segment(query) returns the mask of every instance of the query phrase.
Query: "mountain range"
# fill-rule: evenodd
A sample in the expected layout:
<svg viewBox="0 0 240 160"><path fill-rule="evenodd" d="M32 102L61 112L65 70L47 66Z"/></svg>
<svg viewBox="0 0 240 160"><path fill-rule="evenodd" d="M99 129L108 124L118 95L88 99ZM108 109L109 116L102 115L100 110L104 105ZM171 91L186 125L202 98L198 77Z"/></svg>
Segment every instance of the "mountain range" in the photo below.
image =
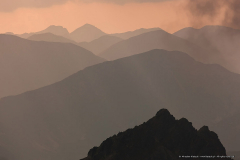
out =
<svg viewBox="0 0 240 160"><path fill-rule="evenodd" d="M35 34L51 33L55 35L64 37L69 39L70 38L69 33L67 29L61 26L58 26L52 25L43 30L38 32L32 33L27 33L16 35L22 38L25 38L26 39Z"/></svg>
<svg viewBox="0 0 240 160"><path fill-rule="evenodd" d="M38 41L55 42L66 43L70 43L81 46L82 47L92 52L96 55L97 55L108 48L114 44L115 44L119 42L123 40L120 38L109 35L105 35L97 39L90 42L82 42L78 43L74 41L61 36L58 36L51 33L44 33L42 34L35 34L29 37L28 40Z"/></svg>
<svg viewBox="0 0 240 160"><path fill-rule="evenodd" d="M154 117L140 125L128 130L119 133L109 138L102 142L100 146L92 148L88 153L88 157L80 160L149 160L155 160L159 159L170 160L178 160L182 158L195 159L203 159L205 157L211 156L208 159L224 159L226 160L231 158L226 158L226 150L225 149L219 140L217 134L209 130L208 126L204 126L197 131L187 119L183 118L177 120L171 115L167 109L160 109ZM224 158L221 158L221 156L225 156Z"/></svg>
<svg viewBox="0 0 240 160"><path fill-rule="evenodd" d="M1 90L0 94L0 98L7 96L19 94L27 91L32 90L54 83L63 79L86 67L105 61L105 60L96 56L89 51L76 45L69 43L43 42L32 41L20 38L16 36L10 35L6 35L2 34L0 37L0 86Z"/></svg>
<svg viewBox="0 0 240 160"><path fill-rule="evenodd" d="M218 63L231 71L236 73L240 73L240 68L239 61L240 57L239 52L240 48L239 44L240 38L240 30L222 26L206 26L200 29L196 29L189 27L190 28L185 28L173 34L174 35L187 40L195 44L208 49L212 52L218 52L218 54L213 55L215 60L223 57L224 61Z"/></svg>
<svg viewBox="0 0 240 160"><path fill-rule="evenodd" d="M156 28L144 29L145 28L138 29L134 31L122 32L124 33L107 34L102 31L96 27L90 24L86 24L74 30L73 32L69 33L67 29L61 26L58 26L52 25L41 31L29 33L19 34L16 36L27 39L32 36L36 34L39 35L47 33L55 34L54 35L63 37L78 43L85 42L90 42L95 40L103 36L108 35L111 37L117 37L120 39L127 39L144 33L157 30L160 30L160 28ZM13 35L14 34L10 32L4 33Z"/></svg>
<svg viewBox="0 0 240 160"><path fill-rule="evenodd" d="M207 124L211 130L216 131L220 140L227 151L239 150L240 142L239 135L240 133L238 116L240 112L239 106L240 102L239 96L240 92L240 75L233 73L218 65L214 64L204 64L196 61L185 53L175 51L153 50L148 52L121 59L106 62L92 66L80 71L61 81L45 87L15 96L8 97L0 99L0 137L1 147L8 151L19 160L28 160L37 159L54 160L77 159L86 157L88 150L94 146L99 146L103 140L119 132L138 125L152 117L159 109L164 108L168 109L176 118L180 119L184 117L191 120L194 127L199 128ZM8 158L5 152L2 156ZM232 126L227 126L230 122ZM63 46L62 42L59 46Z"/></svg>
<svg viewBox="0 0 240 160"><path fill-rule="evenodd" d="M54 42L67 43L71 43L77 45L78 45L75 41L68 39L64 37L60 36L50 33L43 33L41 34L35 34L31 36L28 38L27 38L28 40L39 41Z"/></svg>
<svg viewBox="0 0 240 160"><path fill-rule="evenodd" d="M148 28L150 29L140 28L142 29L133 30L135 31L130 31L122 33L118 33L112 34L111 35L118 37L122 39L129 39L129 38L137 36L142 34L145 33L158 30L162 30L159 28Z"/></svg>
<svg viewBox="0 0 240 160"><path fill-rule="evenodd" d="M36 34L51 33L55 35L61 36L66 38L70 38L69 33L67 29L61 26L58 26L52 25L47 28L41 31L34 33Z"/></svg>
<svg viewBox="0 0 240 160"><path fill-rule="evenodd" d="M184 52L188 54L196 60L206 63L215 63L223 61L223 59L219 57L220 58L216 58L215 54L218 54L218 52L213 52L203 47L197 45L186 40L173 35L166 32L162 30L156 30L158 31L153 31L142 34L117 43L113 45L98 55L108 60L113 60L145 52L155 49L164 49L170 51L179 51Z"/></svg>
<svg viewBox="0 0 240 160"><path fill-rule="evenodd" d="M92 52L97 55L99 54L110 47L111 46L123 40L123 39L110 35L105 35L97 39L90 42L83 42L79 43L80 46Z"/></svg>

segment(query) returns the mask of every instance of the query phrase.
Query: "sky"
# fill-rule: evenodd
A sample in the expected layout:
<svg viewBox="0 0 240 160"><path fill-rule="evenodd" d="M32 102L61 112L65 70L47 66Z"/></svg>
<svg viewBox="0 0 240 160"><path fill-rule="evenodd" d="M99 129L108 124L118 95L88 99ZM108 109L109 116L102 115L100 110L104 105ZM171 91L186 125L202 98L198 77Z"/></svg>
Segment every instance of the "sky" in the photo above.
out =
<svg viewBox="0 0 240 160"><path fill-rule="evenodd" d="M238 24L238 11L240 7L240 4L238 0L0 0L0 33L11 32L18 34L41 31L51 25L59 25L67 28L70 32L87 23L94 25L106 33L117 33L129 31L141 28L148 28L159 27L168 32L172 33L186 27L200 28L206 25L223 25L235 28L240 28L240 23Z"/></svg>

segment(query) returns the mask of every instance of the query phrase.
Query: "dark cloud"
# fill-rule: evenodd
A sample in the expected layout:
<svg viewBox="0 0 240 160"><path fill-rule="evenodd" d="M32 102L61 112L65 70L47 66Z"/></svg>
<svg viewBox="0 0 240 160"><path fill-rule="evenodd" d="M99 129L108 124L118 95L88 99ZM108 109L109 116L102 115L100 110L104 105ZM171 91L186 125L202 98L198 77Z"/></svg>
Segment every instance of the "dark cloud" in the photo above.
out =
<svg viewBox="0 0 240 160"><path fill-rule="evenodd" d="M192 24L193 27L198 27L202 26L208 22L215 21L213 20L217 19L220 14L223 10L224 8L224 17L221 23L221 25L240 29L240 0L188 0L188 2L186 6L188 11L189 11L189 19Z"/></svg>
<svg viewBox="0 0 240 160"><path fill-rule="evenodd" d="M240 1L238 0L229 0L228 5L228 9L226 13L225 14L225 18L223 22L224 25L229 26L231 27L240 29Z"/></svg>
<svg viewBox="0 0 240 160"><path fill-rule="evenodd" d="M0 0L0 12L10 12L15 10L19 8L38 8L49 7L53 5L56 5L65 3L68 1L81 1L86 3L97 2L104 3L108 3L123 4L133 2L139 3L150 2L154 2L171 1L169 0Z"/></svg>

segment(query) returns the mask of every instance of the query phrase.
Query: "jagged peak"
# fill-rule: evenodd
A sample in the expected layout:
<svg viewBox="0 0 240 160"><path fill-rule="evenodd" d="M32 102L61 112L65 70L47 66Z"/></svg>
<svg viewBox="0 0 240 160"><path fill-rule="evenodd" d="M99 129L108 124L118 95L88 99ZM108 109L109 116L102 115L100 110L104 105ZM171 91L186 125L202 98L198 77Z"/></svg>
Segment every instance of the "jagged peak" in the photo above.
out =
<svg viewBox="0 0 240 160"><path fill-rule="evenodd" d="M204 126L199 130L204 132L199 134L191 124L186 118L182 118L179 120L174 120L174 123L168 124L168 119L165 117L173 117L167 109L163 108L158 111L155 117L149 120L148 122L136 127L133 129L129 129L119 134L106 139L107 140L103 141L99 147L94 147L88 151L88 157L80 160L106 160L123 159L127 160L148 159L159 159L164 157L168 159L178 159L178 155L191 155L196 154L196 156L209 155L226 155L225 149L219 140L216 136L212 136L214 132L211 132L207 126ZM155 123L159 121L159 117L161 123Z"/></svg>
<svg viewBox="0 0 240 160"><path fill-rule="evenodd" d="M197 131L201 133L210 132L210 131L208 126L204 126L202 127Z"/></svg>
<svg viewBox="0 0 240 160"><path fill-rule="evenodd" d="M172 116L168 110L164 108L162 109L160 109L156 114L157 117L164 116Z"/></svg>

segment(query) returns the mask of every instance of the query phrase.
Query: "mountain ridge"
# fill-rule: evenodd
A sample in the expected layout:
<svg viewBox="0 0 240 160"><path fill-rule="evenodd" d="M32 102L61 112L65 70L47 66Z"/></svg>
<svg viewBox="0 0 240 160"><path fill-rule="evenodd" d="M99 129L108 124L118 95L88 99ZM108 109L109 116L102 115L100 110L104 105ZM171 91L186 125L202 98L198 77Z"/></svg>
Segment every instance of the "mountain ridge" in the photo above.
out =
<svg viewBox="0 0 240 160"><path fill-rule="evenodd" d="M105 36L101 36L101 37L90 42L80 42L79 45L84 48L92 52L97 55L111 46L123 40L122 38L121 40L121 38L110 35L103 35Z"/></svg>
<svg viewBox="0 0 240 160"><path fill-rule="evenodd" d="M10 35L6 35L0 34L0 43L0 67L1 65L0 73L3 78L0 78L1 91L0 96L1 98L10 95L14 95L22 93L26 91L36 89L40 87L54 83L61 80L82 69L92 64L100 63L100 62L106 61L96 56L89 51L76 45L69 43L45 42L40 42L27 40L16 36Z"/></svg>
<svg viewBox="0 0 240 160"><path fill-rule="evenodd" d="M75 41L65 38L66 37L56 35L52 33L41 33L39 34L35 34L31 36L28 38L27 38L28 40L39 41L53 42L68 43L72 43L76 45L78 45Z"/></svg>
<svg viewBox="0 0 240 160"><path fill-rule="evenodd" d="M140 125L122 132L120 132L116 135L110 137L101 143L100 147L94 147L88 151L88 157L80 160L116 160L120 159L129 160L140 160L155 159L176 160L180 158L185 158L182 156L190 156L190 158L191 159L200 159L201 156L209 156L214 157L221 156L226 156L226 151L218 138L217 134L209 130L208 126L203 126L197 131L192 125L186 118L182 118L178 120L173 117L167 109L160 109L154 117ZM195 158L191 157L192 156L200 158ZM213 158L216 159L222 159L219 157L219 158ZM221 158L226 160L227 158Z"/></svg>
<svg viewBox="0 0 240 160"><path fill-rule="evenodd" d="M135 36L141 35L141 34L157 30L161 30L161 28L147 28L149 29L143 28L139 28L141 29L137 29L133 31L129 31L121 33L117 33L111 34L111 35L124 39L128 39Z"/></svg>
<svg viewBox="0 0 240 160"><path fill-rule="evenodd" d="M71 38L75 41L79 43L80 42L89 42L101 37L102 36L107 34L105 33L96 27L90 24L86 24L76 29L72 32L70 34Z"/></svg>
<svg viewBox="0 0 240 160"><path fill-rule="evenodd" d="M178 37L168 33L162 30L156 30L158 31L153 31L145 33L142 34L117 43L113 45L106 50L99 54L99 56L109 60L113 60L145 52L155 49L164 49L170 51L180 51L186 53L192 57L196 60L197 60L204 63L214 63L223 61L222 57L217 58L219 59L213 58L215 54L218 54L218 52L210 52L204 48L201 47L184 39Z"/></svg>
<svg viewBox="0 0 240 160"><path fill-rule="evenodd" d="M218 54L213 55L213 59L217 59L220 57L225 60L223 61L216 62L219 64L223 66L229 70L236 73L240 73L239 66L239 56L238 51L240 48L238 44L238 43L240 39L240 30L231 28L230 27L220 26L214 26L208 25L210 26L205 26L199 29L195 29L190 27L186 28L184 28L174 33L174 35L184 39L190 41L195 44L208 49L213 52L218 52Z"/></svg>
<svg viewBox="0 0 240 160"><path fill-rule="evenodd" d="M61 26L50 25L50 26L46 28L43 30L35 32L27 33L20 34L16 35L22 38L25 38L26 39L35 34L51 33L55 35L64 37L68 39L70 39L69 33L67 29Z"/></svg>
<svg viewBox="0 0 240 160"><path fill-rule="evenodd" d="M239 115L240 75L232 73L219 65L213 64L204 64L196 61L191 57L184 53L175 51L153 50L148 52L112 61L108 61L97 65L88 67L68 77L61 81L39 89L15 96L7 97L0 100L0 128L7 127L3 131L5 134L0 135L0 140L6 140L6 135L8 135L11 146L4 146L9 150L14 151L13 154L21 160L32 160L34 156L40 159L63 160L67 158L74 159L85 157L89 149L93 146L97 146L101 144L102 140L121 131L138 125L152 117L160 108L166 108L178 118L185 117L191 120L193 125L197 128L207 125L218 133L220 140L227 150L239 150L239 139L236 135L240 134L240 130L237 127L239 122L234 117ZM235 132L230 132L226 130L228 123L223 123L229 120L232 121L232 128ZM54 155L51 153L58 153Z"/></svg>

